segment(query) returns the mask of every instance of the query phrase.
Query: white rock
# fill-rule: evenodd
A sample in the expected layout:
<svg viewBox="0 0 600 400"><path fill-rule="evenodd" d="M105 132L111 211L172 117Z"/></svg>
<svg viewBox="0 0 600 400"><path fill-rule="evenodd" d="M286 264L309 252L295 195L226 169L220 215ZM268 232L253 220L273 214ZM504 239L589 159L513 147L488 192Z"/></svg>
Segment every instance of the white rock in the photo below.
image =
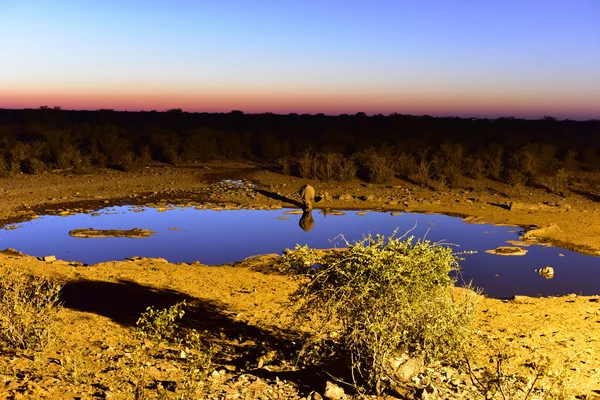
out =
<svg viewBox="0 0 600 400"><path fill-rule="evenodd" d="M342 388L330 381L327 381L326 384L325 390L323 396L326 399L332 400L336 400L341 399L344 395L344 389Z"/></svg>

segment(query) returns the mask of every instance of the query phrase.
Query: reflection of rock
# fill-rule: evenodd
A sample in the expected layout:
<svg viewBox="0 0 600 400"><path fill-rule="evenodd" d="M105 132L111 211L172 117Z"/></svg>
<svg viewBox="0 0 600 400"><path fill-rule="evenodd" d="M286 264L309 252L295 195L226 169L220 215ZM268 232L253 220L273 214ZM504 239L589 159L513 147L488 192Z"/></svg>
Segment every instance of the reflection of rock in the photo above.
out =
<svg viewBox="0 0 600 400"><path fill-rule="evenodd" d="M314 226L314 219L310 210L306 210L302 215L302 216L299 221L299 226L306 232L310 231Z"/></svg>
<svg viewBox="0 0 600 400"><path fill-rule="evenodd" d="M525 249L519 247L503 246L502 246L495 249L489 250L485 250L486 253L505 256L521 256L525 255L528 251Z"/></svg>
<svg viewBox="0 0 600 400"><path fill-rule="evenodd" d="M476 224L486 224L487 222L483 217L467 216L463 218L463 222L465 223Z"/></svg>
<svg viewBox="0 0 600 400"><path fill-rule="evenodd" d="M540 274L542 276L547 279L550 279L554 277L554 270L552 267L548 266L540 269L537 269L536 272Z"/></svg>
<svg viewBox="0 0 600 400"><path fill-rule="evenodd" d="M85 238L119 237L138 238L143 238L151 236L157 233L151 230L144 229L134 228L130 230L98 230L90 228L88 229L75 229L70 231L69 235L74 237Z"/></svg>
<svg viewBox="0 0 600 400"><path fill-rule="evenodd" d="M526 247L530 246L530 244L517 240L508 240L505 242L514 246L522 246Z"/></svg>
<svg viewBox="0 0 600 400"><path fill-rule="evenodd" d="M336 210L328 212L328 215L331 215L338 216L344 215L347 214L343 211L334 211Z"/></svg>

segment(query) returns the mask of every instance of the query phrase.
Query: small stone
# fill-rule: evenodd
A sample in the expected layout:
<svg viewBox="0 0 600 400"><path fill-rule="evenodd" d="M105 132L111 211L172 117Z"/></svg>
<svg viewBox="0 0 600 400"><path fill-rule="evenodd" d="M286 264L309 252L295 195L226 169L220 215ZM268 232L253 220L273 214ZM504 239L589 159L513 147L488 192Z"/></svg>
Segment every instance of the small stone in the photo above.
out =
<svg viewBox="0 0 600 400"><path fill-rule="evenodd" d="M56 261L56 257L54 255L50 255L48 256L44 256L42 257L42 261L49 262Z"/></svg>
<svg viewBox="0 0 600 400"><path fill-rule="evenodd" d="M308 396L308 400L322 400L323 398L317 391L313 392Z"/></svg>
<svg viewBox="0 0 600 400"><path fill-rule="evenodd" d="M513 302L519 304L534 304L536 300L535 298L527 296L519 295L515 295L512 299Z"/></svg>
<svg viewBox="0 0 600 400"><path fill-rule="evenodd" d="M325 390L323 396L326 399L332 400L336 400L341 399L344 395L344 389L342 388L330 381L327 381L326 384Z"/></svg>
<svg viewBox="0 0 600 400"><path fill-rule="evenodd" d="M552 267L548 266L545 267L540 269L536 269L536 272L540 274L542 276L547 279L550 279L554 277L554 270Z"/></svg>

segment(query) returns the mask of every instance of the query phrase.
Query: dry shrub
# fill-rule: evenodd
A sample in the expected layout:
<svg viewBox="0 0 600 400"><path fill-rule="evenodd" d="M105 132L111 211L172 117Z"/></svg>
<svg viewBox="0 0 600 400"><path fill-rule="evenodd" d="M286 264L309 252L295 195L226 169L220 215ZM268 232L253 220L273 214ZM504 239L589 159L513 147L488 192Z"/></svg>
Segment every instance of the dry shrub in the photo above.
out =
<svg viewBox="0 0 600 400"><path fill-rule="evenodd" d="M357 168L352 158L346 157L339 153L320 153L315 156L314 161L316 165L317 177L324 180L347 181L352 179L356 176Z"/></svg>
<svg viewBox="0 0 600 400"><path fill-rule="evenodd" d="M291 164L290 160L286 157L281 157L276 160L276 167L279 172L284 175L290 175L291 173Z"/></svg>
<svg viewBox="0 0 600 400"><path fill-rule="evenodd" d="M415 157L409 154L405 153L400 153L397 159L396 166L396 174L400 177L406 178L410 178L414 174L417 172L417 163Z"/></svg>
<svg viewBox="0 0 600 400"><path fill-rule="evenodd" d="M527 182L527 176L519 170L511 168L507 172L506 183L512 186L511 190L513 195L517 196L521 195L524 189Z"/></svg>
<svg viewBox="0 0 600 400"><path fill-rule="evenodd" d="M432 174L433 164L429 157L429 148L423 148L418 151L418 159L416 171L416 176L415 181L422 185L428 185Z"/></svg>
<svg viewBox="0 0 600 400"><path fill-rule="evenodd" d="M59 301L59 293L61 289L61 284L45 278L37 277L27 274L12 267L2 266L0 272L2 279L0 283L0 350L12 352L23 350L41 351L54 339L57 332L59 320L58 315L61 308Z"/></svg>
<svg viewBox="0 0 600 400"><path fill-rule="evenodd" d="M379 183L385 183L391 180L395 175L396 165L391 155L380 152L373 148L371 148L358 154L358 157L361 162L362 167L366 170L368 182Z"/></svg>
<svg viewBox="0 0 600 400"><path fill-rule="evenodd" d="M465 157L463 162L465 174L470 177L477 180L484 179L486 171L484 160L479 156L470 155Z"/></svg>
<svg viewBox="0 0 600 400"><path fill-rule="evenodd" d="M22 161L21 162L20 167L22 171L27 174L38 174L43 172L47 170L47 167L45 163L36 157L31 157L33 158L28 158Z"/></svg>
<svg viewBox="0 0 600 400"><path fill-rule="evenodd" d="M337 169L338 167L337 175L337 179L341 181L348 181L354 179L356 176L358 168L353 158L351 157L346 157L342 156L338 161Z"/></svg>
<svg viewBox="0 0 600 400"><path fill-rule="evenodd" d="M487 362L476 366L467 356L465 364L472 384L483 399L566 399L565 387L566 367L571 364L567 359L560 362L553 362L550 357L541 355L535 351L529 354L526 360L519 359L509 345L500 343L484 334L481 338L476 336L474 341L480 346L485 346Z"/></svg>
<svg viewBox="0 0 600 400"><path fill-rule="evenodd" d="M483 159L487 173L488 177L496 180L500 180L501 174L504 167L503 162L504 152L502 146L496 143L492 143L489 147L483 154Z"/></svg>
<svg viewBox="0 0 600 400"><path fill-rule="evenodd" d="M297 315L295 321L299 327L315 326L307 332L301 358L307 362L321 361L324 356L348 355L356 387L360 390L374 390L379 394L387 383L396 379L389 365L406 354L415 357L423 357L427 362L438 360L449 362L460 359L466 339L470 336L474 307L474 297L468 295L453 301L452 292L454 282L449 276L450 271L458 269L457 258L450 247L419 240L414 243L412 236L408 239L369 235L360 242L348 245L348 251L320 251L297 245L295 251L289 251L282 259L282 269L299 278L299 288L290 298Z"/></svg>
<svg viewBox="0 0 600 400"><path fill-rule="evenodd" d="M316 158L317 168L317 178L325 180L336 180L337 167L340 159L342 155L338 153L319 153Z"/></svg>
<svg viewBox="0 0 600 400"><path fill-rule="evenodd" d="M303 152L298 161L298 170L300 177L308 179L312 179L316 178L316 170L315 153L310 149L308 149Z"/></svg>
<svg viewBox="0 0 600 400"><path fill-rule="evenodd" d="M433 156L432 163L436 179L443 181L452 187L460 186L463 170L463 148L461 144L456 144L449 142L444 142Z"/></svg>
<svg viewBox="0 0 600 400"><path fill-rule="evenodd" d="M548 176L543 177L542 181L545 186L553 193L557 194L564 197L568 191L568 187L572 184L573 180L573 175L570 171L563 168L560 168L552 174Z"/></svg>
<svg viewBox="0 0 600 400"><path fill-rule="evenodd" d="M20 171L20 164L11 160L7 160L6 158L0 156L0 176L7 177L12 176Z"/></svg>

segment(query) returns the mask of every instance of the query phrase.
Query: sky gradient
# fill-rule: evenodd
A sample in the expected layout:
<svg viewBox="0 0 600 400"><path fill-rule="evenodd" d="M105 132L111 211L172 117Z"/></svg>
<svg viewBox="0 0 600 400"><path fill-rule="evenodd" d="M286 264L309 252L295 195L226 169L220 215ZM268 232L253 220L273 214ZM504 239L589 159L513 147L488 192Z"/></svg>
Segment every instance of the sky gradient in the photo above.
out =
<svg viewBox="0 0 600 400"><path fill-rule="evenodd" d="M563 119L600 119L600 0L363 0L195 0L100 0L0 0L0 108L35 108L45 105L69 109L164 110L177 107L190 112L227 112L235 109L250 113L349 113L386 114L393 113L440 116L491 117L511 116L536 119L548 115Z"/></svg>

